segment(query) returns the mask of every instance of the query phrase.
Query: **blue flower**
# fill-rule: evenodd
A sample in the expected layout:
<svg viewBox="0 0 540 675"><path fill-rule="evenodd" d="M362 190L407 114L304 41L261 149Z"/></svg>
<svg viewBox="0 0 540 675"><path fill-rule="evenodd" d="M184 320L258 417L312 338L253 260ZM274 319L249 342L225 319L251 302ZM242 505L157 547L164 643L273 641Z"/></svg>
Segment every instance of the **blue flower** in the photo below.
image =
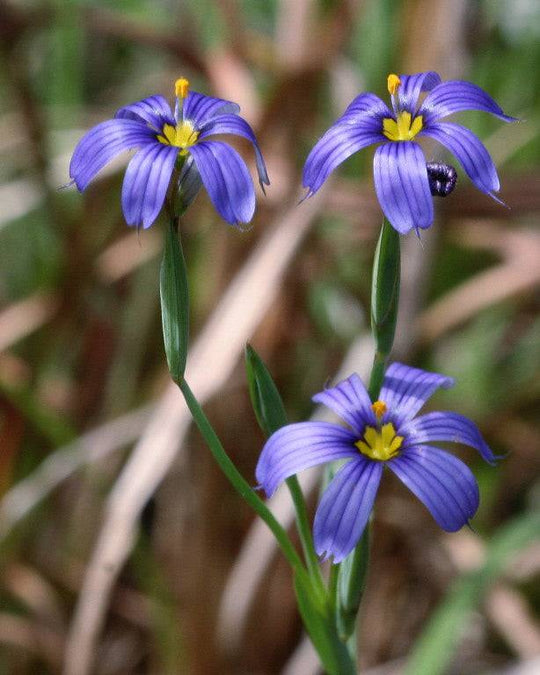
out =
<svg viewBox="0 0 540 675"><path fill-rule="evenodd" d="M404 234L414 228L428 228L433 222L432 194L424 154L416 139L422 136L433 138L454 154L466 173L478 189L498 200L493 193L499 190L500 184L494 164L486 148L470 130L458 124L439 121L453 113L468 110L478 110L488 112L507 122L516 120L506 115L491 97L476 85L463 81L442 81L435 71L410 75L389 75L388 89L391 96L392 110L374 93L364 93L355 98L342 115L319 140L307 158L303 174L303 184L309 190L308 197L317 192L333 170L355 152L376 143L383 143L376 150L374 158L374 180L376 193L384 214L397 231ZM421 92L429 92L420 103Z"/></svg>
<svg viewBox="0 0 540 675"><path fill-rule="evenodd" d="M331 423L319 421L290 424L276 431L265 444L256 469L256 478L269 497L273 494L282 481L301 470L336 460L348 460L338 471L326 489L316 512L314 523L314 542L317 555L333 556L334 563L339 563L351 552L359 541L370 515L385 465L426 505L440 527L447 531L457 531L474 516L479 504L479 492L475 478L465 464L446 452L430 444L439 441L459 442L475 448L487 462L494 463L496 458L473 423L461 415L450 412L432 412L416 417L419 410L438 387L448 388L454 384L452 378L394 363L387 370L378 402L372 403L360 378L355 374L337 385L314 396L313 400L330 408L348 424L350 429Z"/></svg>
<svg viewBox="0 0 540 675"><path fill-rule="evenodd" d="M82 192L98 172L119 153L131 149L137 149L126 170L122 191L122 207L127 224L148 227L155 221L164 203L174 169L178 171L178 196L184 209L194 199L203 183L218 213L230 224L248 223L253 216L255 208L255 195L252 181L246 166L236 151L225 143L209 139L216 134L234 134L248 139L254 147L260 184L263 189L269 182L263 158L251 127L238 114L240 108L237 104L191 91L185 77L176 81L176 100L174 116L164 97L156 95L126 106L117 111L114 119L101 123L89 131L80 141L74 151L70 166L70 176Z"/></svg>

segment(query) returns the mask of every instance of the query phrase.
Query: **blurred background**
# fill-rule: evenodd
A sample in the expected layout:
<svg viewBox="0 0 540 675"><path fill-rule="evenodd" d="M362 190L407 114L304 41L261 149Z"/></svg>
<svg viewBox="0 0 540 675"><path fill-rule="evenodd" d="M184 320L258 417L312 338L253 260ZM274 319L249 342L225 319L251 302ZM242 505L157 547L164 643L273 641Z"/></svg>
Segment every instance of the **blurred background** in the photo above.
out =
<svg viewBox="0 0 540 675"><path fill-rule="evenodd" d="M299 206L301 167L312 145L356 94L369 89L386 98L386 75L436 69L444 79L465 78L485 88L520 124L506 125L482 113L461 114L461 119L483 139L499 167L505 208L476 190L462 173L455 193L436 202L436 221L431 231L403 238L403 287L394 358L456 377L456 389L435 395L432 406L472 416L496 454L506 455L495 470L464 447L461 454L478 477L483 501L472 529L449 535L439 531L424 508L387 475L376 505L372 561L359 632L360 660L366 674L540 673L539 373L540 189L540 4L535 0L47 0L0 2L0 675L65 673L69 675L133 673L223 675L315 674L319 671L296 612L290 573L268 536L219 473L188 418L183 401L169 383L162 346L158 286L163 221L140 233L126 227L119 202L125 157L107 167L82 196L67 184L70 154L83 133L127 103L158 93L171 100L175 79L185 75L197 91L237 101L259 137L272 182L247 233L223 224L202 192L182 222L181 234L190 276L192 343L189 379L237 466L251 483L263 438L250 408L243 366L243 347L249 340L271 367L291 420L307 419L314 411L309 398L329 381L355 370L365 378L370 368L369 309L371 263L382 217L371 184L372 148L349 159L315 197ZM288 495L280 492L273 506L286 523L291 518ZM425 145L429 159L445 159L440 149ZM304 480L313 507L317 494L308 475ZM254 168L249 144L236 145Z"/></svg>

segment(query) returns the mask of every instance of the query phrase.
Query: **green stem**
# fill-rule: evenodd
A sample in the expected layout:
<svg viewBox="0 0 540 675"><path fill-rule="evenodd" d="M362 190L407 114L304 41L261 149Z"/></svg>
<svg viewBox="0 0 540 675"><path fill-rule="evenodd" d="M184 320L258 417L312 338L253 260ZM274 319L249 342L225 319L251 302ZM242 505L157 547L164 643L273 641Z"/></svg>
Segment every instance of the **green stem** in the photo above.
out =
<svg viewBox="0 0 540 675"><path fill-rule="evenodd" d="M371 373L368 388L368 392L372 401L376 401L378 398L384 378L387 363L389 355L375 350L374 359Z"/></svg>
<svg viewBox="0 0 540 675"><path fill-rule="evenodd" d="M229 481L240 495L264 521L272 532L286 558L297 573L306 575L306 570L297 552L284 529L245 479L241 475L227 454L209 421L190 388L185 379L181 377L176 383L179 387L184 397L196 424L204 438L214 458Z"/></svg>
<svg viewBox="0 0 540 675"><path fill-rule="evenodd" d="M315 550L305 502L298 479L295 475L285 479L292 498L295 509L297 529L301 542L307 567L310 575L314 583L317 584L318 589L322 596L326 595L326 590L322 576L318 559Z"/></svg>

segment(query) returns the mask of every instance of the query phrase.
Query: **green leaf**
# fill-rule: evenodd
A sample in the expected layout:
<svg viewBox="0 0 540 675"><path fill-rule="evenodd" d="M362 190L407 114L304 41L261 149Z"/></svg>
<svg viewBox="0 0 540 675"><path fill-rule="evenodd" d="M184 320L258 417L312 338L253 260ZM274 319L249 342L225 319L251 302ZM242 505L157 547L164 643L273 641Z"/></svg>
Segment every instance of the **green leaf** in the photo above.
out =
<svg viewBox="0 0 540 675"><path fill-rule="evenodd" d="M305 627L324 667L326 672L330 675L355 675L356 669L345 644L339 639L334 626L332 614L320 600L312 587L311 583L303 575L295 574L294 585L299 610Z"/></svg>
<svg viewBox="0 0 540 675"><path fill-rule="evenodd" d="M400 283L400 235L390 224L386 219L384 219L376 249L373 268L372 284L371 315L372 329L376 346L376 350L385 354L389 354L392 348L398 311Z"/></svg>
<svg viewBox="0 0 540 675"><path fill-rule="evenodd" d="M253 348L247 344L245 352L245 362L251 402L259 424L265 435L269 436L275 431L287 423L286 413L279 393L265 364Z"/></svg>
<svg viewBox="0 0 540 675"><path fill-rule="evenodd" d="M164 250L160 274L160 288L162 321L164 344L168 366L172 378L175 382L179 382L183 376L185 370L189 333L189 295L186 268L182 250L177 231L177 219L171 219L165 235Z"/></svg>
<svg viewBox="0 0 540 675"><path fill-rule="evenodd" d="M365 587L369 562L370 540L370 530L368 524L359 543L354 550L339 566L338 586L337 591L336 622L341 640L347 640L354 632L359 609Z"/></svg>
<svg viewBox="0 0 540 675"><path fill-rule="evenodd" d="M400 235L391 225L386 218L384 218L375 253L372 278L371 315L371 325L375 346L375 356L368 389L371 398L374 402L378 397L382 384L388 358L392 349L399 305L400 283Z"/></svg>
<svg viewBox="0 0 540 675"><path fill-rule="evenodd" d="M528 513L515 519L498 533L493 539L487 550L485 563L481 568L465 575L458 580L436 612L418 641L407 664L406 675L438 675L444 673L455 652L457 644L466 628L468 616L479 603L491 584L500 576L510 556L540 538L540 513Z"/></svg>

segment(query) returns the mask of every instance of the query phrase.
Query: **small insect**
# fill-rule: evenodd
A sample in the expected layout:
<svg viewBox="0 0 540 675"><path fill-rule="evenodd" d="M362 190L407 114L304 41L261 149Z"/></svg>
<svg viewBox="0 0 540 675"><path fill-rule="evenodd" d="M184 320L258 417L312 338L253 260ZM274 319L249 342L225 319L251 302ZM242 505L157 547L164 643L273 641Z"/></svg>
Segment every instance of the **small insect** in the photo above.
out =
<svg viewBox="0 0 540 675"><path fill-rule="evenodd" d="M457 182L457 173L454 167L447 164L435 162L428 162L426 166L427 167L428 177L431 194L435 196L445 197L451 193L455 187Z"/></svg>

